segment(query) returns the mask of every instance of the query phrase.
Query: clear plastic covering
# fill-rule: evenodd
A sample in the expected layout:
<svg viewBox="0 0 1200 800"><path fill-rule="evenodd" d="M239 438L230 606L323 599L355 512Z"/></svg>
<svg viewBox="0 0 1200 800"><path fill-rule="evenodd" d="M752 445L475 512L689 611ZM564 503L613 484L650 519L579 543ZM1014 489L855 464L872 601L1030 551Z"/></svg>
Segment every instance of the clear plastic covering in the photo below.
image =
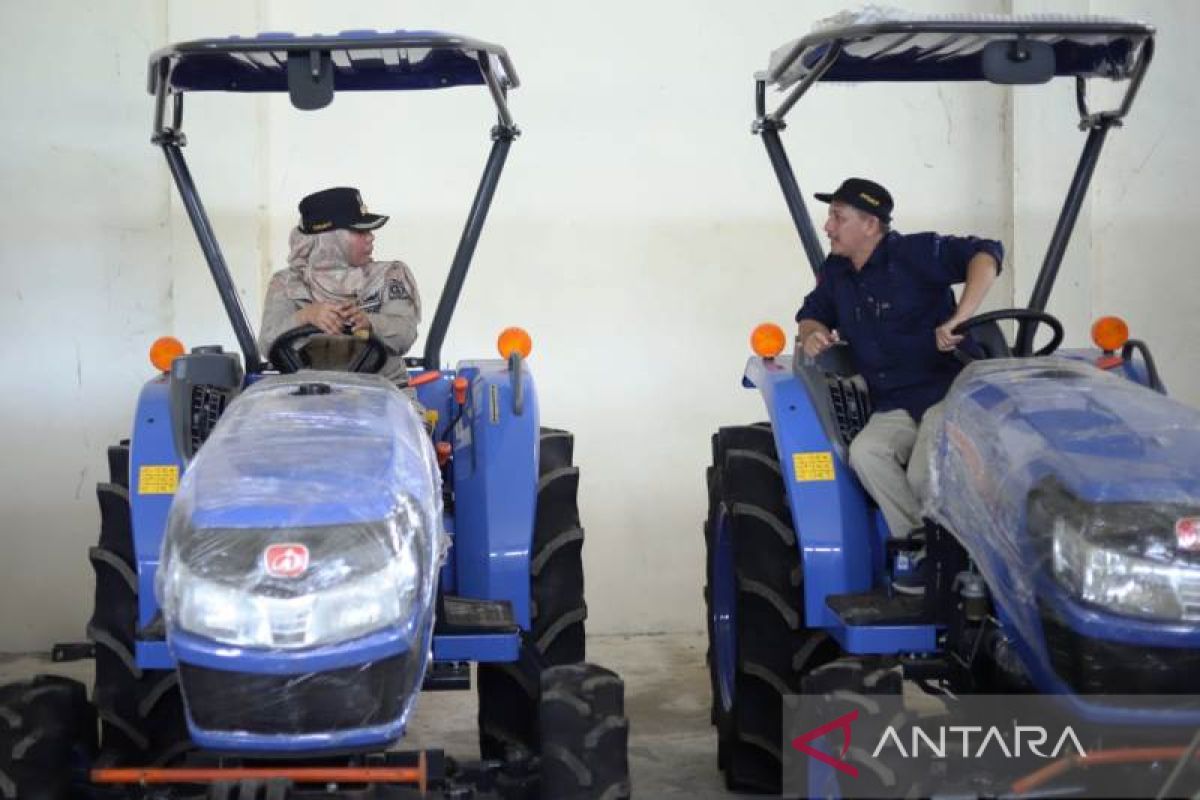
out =
<svg viewBox="0 0 1200 800"><path fill-rule="evenodd" d="M1044 641L1038 628L1055 609L1092 623L1094 631L1110 630L1114 619L1200 624L1200 411L1080 360L1052 357L975 361L959 375L947 396L943 424L930 450L931 483L923 512L950 530L968 547L1002 608L1031 643Z"/></svg>
<svg viewBox="0 0 1200 800"><path fill-rule="evenodd" d="M263 379L236 398L184 474L172 507L156 584L172 650L179 661L188 708L197 725L250 734L322 735L330 730L389 725L406 716L425 669L433 621L436 578L448 541L443 529L441 479L431 442L410 399L379 376L309 371ZM313 715L313 706L328 706L328 713Z"/></svg>
<svg viewBox="0 0 1200 800"><path fill-rule="evenodd" d="M1071 25L1127 24L1127 20L1105 16L1051 13L1014 15L985 13L963 14L939 14L917 13L894 7L869 4L859 8L839 12L813 23L810 36L842 28L892 22L909 23L964 23L1009 24L1033 23ZM881 34L846 42L842 51L849 57L867 59L903 51L919 53L922 59L940 59L959 58L980 52L989 41L989 37L965 34L957 35L940 32L915 34L908 33ZM1112 34L1077 32L1067 34L1032 34L1027 38L1049 42L1069 41L1084 45L1102 44L1111 40ZM816 62L802 58L794 61L775 81L777 88L784 89L798 82L812 69ZM784 59L789 58L800 39L794 39L772 51L767 74L774 75ZM1096 70L1096 75L1110 75L1114 68L1127 69L1131 61L1123 65L1106 64Z"/></svg>

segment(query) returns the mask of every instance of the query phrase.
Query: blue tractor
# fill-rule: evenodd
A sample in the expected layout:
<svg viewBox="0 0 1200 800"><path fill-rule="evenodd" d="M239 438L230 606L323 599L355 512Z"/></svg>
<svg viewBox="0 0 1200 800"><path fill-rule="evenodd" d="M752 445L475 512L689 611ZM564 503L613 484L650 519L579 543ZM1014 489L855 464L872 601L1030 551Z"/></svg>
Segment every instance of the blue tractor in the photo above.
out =
<svg viewBox="0 0 1200 800"><path fill-rule="evenodd" d="M499 359L468 360L442 370L441 347L508 152L518 133L506 97L519 82L506 50L498 45L445 33L397 31L301 37L282 33L185 42L156 51L149 60L149 90L156 102L153 143L162 149L237 337L242 357L215 346L154 354L161 371L140 390L130 439L109 449L110 482L98 486L102 534L89 555L96 574L95 608L87 629L96 664L91 705L81 687L51 676L7 687L0 696L0 796L400 797L427 791L457 797L621 798L629 795L622 682L614 673L585 663L582 543L571 433L539 426L538 396L526 360L532 343L520 328L501 334ZM335 336L351 355L340 369L310 370L311 325L280 335L264 361L182 154L183 95L198 91L287 92L297 109L320 110L342 91L437 89L484 85L498 112L491 151L420 358L409 358L407 388L374 376L388 355L379 339ZM397 751L420 689L470 689L472 663L477 667L481 761L455 761L439 751Z"/></svg>
<svg viewBox="0 0 1200 800"><path fill-rule="evenodd" d="M1111 317L1092 329L1097 349L1057 350L1064 330L1045 307L1104 139L1126 116L1152 57L1155 31L1144 24L1097 18L967 16L927 18L843 18L778 49L756 81L755 133L762 138L809 262L818 278L825 258L780 137L793 104L820 81L980 81L1026 85L1073 77L1086 143L1027 307L984 313L963 324L979 348L950 390L931 460L932 488L926 502L925 596L893 592L892 580L912 559L889 550L887 524L848 466L847 447L871 414L870 396L847 347L832 347L816 359L781 356L785 336L777 326L759 328L742 384L761 393L770 421L720 428L713 437L708 486L706 598L713 720L719 735L718 763L731 790L780 792L792 753L785 700L900 693L904 680L931 693L1027 693L1055 695L1070 712L1090 720L1137 723L1166 712L1111 708L1097 694L1182 695L1200 688L1200 413L1167 397L1148 349ZM1126 83L1121 104L1111 110L1091 111L1086 90L1092 77ZM870 790L841 785L859 796L904 796L903 775L881 771ZM832 791L818 782L820 766L807 771L811 796ZM998 321L1017 321L1015 341L1006 340ZM1035 351L1035 328L1048 326L1050 340ZM771 84L785 93L773 110L766 100ZM1144 757L1163 770L1164 751ZM1011 791L1007 783L980 790L983 794ZM1195 714L1173 720L1196 727Z"/></svg>

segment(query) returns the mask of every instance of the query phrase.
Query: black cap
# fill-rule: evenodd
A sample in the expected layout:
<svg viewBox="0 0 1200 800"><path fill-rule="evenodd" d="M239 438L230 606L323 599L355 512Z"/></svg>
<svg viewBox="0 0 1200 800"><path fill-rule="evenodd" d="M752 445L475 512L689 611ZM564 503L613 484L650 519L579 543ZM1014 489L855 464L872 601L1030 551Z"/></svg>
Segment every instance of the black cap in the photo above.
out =
<svg viewBox="0 0 1200 800"><path fill-rule="evenodd" d="M850 178L845 180L837 190L831 194L827 193L815 193L815 198L822 202L839 201L877 217L885 223L889 223L894 206L892 196L883 186L870 180L859 178Z"/></svg>
<svg viewBox="0 0 1200 800"><path fill-rule="evenodd" d="M359 191L351 187L336 187L323 190L304 197L298 204L301 218L300 229L303 233L314 234L336 229L348 229L361 231L372 230L380 227L388 221L389 216L368 213Z"/></svg>

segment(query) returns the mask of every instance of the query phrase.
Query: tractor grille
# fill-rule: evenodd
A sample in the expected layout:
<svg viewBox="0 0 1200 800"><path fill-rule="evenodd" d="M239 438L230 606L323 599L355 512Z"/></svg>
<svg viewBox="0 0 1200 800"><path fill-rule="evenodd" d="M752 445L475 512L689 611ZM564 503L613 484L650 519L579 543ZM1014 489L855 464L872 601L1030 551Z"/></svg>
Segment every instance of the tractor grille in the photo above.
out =
<svg viewBox="0 0 1200 800"><path fill-rule="evenodd" d="M405 674L411 654L407 653L377 662L333 671L301 675L262 675L215 670L180 663L180 676L191 718L198 728L210 732L237 731L258 734L301 734L339 731L385 724L396 719L402 713Z"/></svg>
<svg viewBox="0 0 1200 800"><path fill-rule="evenodd" d="M1041 611L1042 625L1054 671L1076 692L1082 694L1179 694L1200 695L1200 649L1160 648L1108 641L1086 637L1070 629L1054 613L1043 607ZM1196 705L1198 699L1193 697L1189 707Z"/></svg>
<svg viewBox="0 0 1200 800"><path fill-rule="evenodd" d="M189 458L196 453L206 440L222 414L232 393L228 388L201 384L192 387L189 415L188 438L187 445L191 451L185 455Z"/></svg>
<svg viewBox="0 0 1200 800"><path fill-rule="evenodd" d="M847 447L865 425L870 414L870 406L869 397L864 383L861 378L840 376L828 373L826 377L828 384L832 407L842 441Z"/></svg>

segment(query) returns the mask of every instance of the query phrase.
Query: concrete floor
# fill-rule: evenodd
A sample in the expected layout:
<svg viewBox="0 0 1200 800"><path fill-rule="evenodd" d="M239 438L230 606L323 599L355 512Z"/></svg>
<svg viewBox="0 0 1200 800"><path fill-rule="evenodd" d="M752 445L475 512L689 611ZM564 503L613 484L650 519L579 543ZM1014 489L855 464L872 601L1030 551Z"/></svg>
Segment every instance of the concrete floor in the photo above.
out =
<svg viewBox="0 0 1200 800"><path fill-rule="evenodd" d="M616 671L626 683L626 711L631 727L629 750L634 796L644 798L677 797L727 800L743 796L726 792L716 765L716 735L709 721L709 685L704 656L706 644L703 633L635 636L603 636L589 638L589 660ZM475 692L427 692L419 701L404 746L438 748L465 759L478 758ZM90 684L92 668L90 660L58 665L41 656L0 656L0 684L44 672L65 674Z"/></svg>

